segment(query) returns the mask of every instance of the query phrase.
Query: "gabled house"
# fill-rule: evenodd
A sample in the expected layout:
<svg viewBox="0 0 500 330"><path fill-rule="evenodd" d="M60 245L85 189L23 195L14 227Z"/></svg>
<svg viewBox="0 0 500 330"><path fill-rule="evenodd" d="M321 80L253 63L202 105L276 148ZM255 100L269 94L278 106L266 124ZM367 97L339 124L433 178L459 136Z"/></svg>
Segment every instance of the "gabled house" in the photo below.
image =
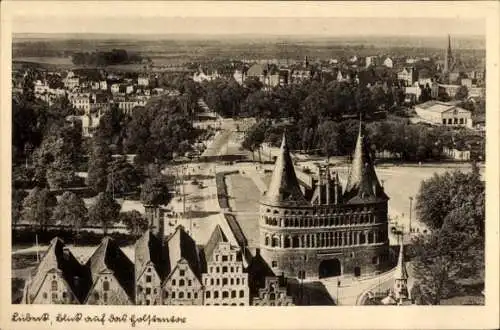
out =
<svg viewBox="0 0 500 330"><path fill-rule="evenodd" d="M122 251L113 239L109 237L104 237L100 245L86 263L86 267L89 269L92 280L92 284L85 302L86 304L101 305L128 305L134 303L134 291L135 287L134 278L134 265L130 260Z"/></svg>
<svg viewBox="0 0 500 330"><path fill-rule="evenodd" d="M195 242L189 235L182 226L178 226L175 232L167 239L168 258L170 273L162 284L163 298L163 305L203 305L203 287L201 281L201 262L198 249Z"/></svg>
<svg viewBox="0 0 500 330"><path fill-rule="evenodd" d="M83 301L90 285L90 277L86 268L79 263L60 238L56 237L51 242L46 253L42 258L33 277L27 282L24 293L24 302L28 304L78 304Z"/></svg>
<svg viewBox="0 0 500 330"><path fill-rule="evenodd" d="M152 234L148 229L137 241L135 245L135 301L137 305L160 305L162 297L161 292L162 283L169 272L168 265L169 267L168 254L161 240L156 236Z"/></svg>
<svg viewBox="0 0 500 330"><path fill-rule="evenodd" d="M240 249L231 245L227 237L224 233L219 225L216 226L203 250L206 263L206 270L203 275L203 284L205 288L205 294L204 305L223 305L242 306L249 305L249 291L248 274L244 272L242 259Z"/></svg>

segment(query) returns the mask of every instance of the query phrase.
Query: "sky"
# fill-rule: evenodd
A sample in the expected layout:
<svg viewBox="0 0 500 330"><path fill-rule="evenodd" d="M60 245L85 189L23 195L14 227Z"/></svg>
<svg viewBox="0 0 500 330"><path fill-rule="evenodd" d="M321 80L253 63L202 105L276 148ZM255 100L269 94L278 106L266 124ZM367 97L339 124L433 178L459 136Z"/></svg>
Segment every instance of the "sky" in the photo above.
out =
<svg viewBox="0 0 500 330"><path fill-rule="evenodd" d="M241 34L272 35L282 36L287 35L307 35L328 36L359 35L418 36L471 35L481 36L485 35L485 20L474 18L448 18L388 17L384 18L346 17L162 17L138 16L132 17L71 17L53 16L33 17L19 16L13 17L12 29L13 33L95 33L118 34L162 34L235 35Z"/></svg>

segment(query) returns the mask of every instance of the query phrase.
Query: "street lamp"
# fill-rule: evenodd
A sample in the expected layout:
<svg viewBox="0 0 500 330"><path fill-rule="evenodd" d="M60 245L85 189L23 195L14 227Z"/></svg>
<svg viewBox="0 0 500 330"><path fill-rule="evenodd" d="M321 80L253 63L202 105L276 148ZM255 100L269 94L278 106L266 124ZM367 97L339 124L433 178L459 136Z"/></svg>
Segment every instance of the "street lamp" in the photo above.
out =
<svg viewBox="0 0 500 330"><path fill-rule="evenodd" d="M409 233L411 233L411 228L412 212L412 204L413 198L411 195L409 198L410 203L409 218Z"/></svg>

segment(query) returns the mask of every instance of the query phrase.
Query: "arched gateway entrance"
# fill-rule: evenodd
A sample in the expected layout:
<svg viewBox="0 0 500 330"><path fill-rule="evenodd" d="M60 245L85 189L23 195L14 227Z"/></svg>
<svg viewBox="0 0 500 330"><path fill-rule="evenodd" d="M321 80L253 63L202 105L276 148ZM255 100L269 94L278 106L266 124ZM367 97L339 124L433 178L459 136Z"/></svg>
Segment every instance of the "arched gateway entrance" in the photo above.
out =
<svg viewBox="0 0 500 330"><path fill-rule="evenodd" d="M340 259L335 258L333 259L324 260L320 263L319 268L319 278L331 277L340 276L341 274L341 264L339 260Z"/></svg>

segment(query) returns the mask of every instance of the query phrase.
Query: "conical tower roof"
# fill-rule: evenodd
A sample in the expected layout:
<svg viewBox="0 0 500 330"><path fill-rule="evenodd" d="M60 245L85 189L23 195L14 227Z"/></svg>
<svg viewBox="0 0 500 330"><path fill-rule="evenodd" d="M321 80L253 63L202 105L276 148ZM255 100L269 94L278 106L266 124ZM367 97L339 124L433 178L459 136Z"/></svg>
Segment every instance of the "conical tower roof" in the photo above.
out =
<svg viewBox="0 0 500 330"><path fill-rule="evenodd" d="M408 275L405 263L404 262L404 250L403 252L404 247L403 243L403 239L401 238L400 248L399 253L398 261L394 275L394 279L399 280L406 280L408 279Z"/></svg>
<svg viewBox="0 0 500 330"><path fill-rule="evenodd" d="M286 206L309 205L300 188L296 175L286 140L286 135L283 133L282 145L281 143L280 153L277 158L274 171L272 177L269 187L262 200L262 203L271 206Z"/></svg>
<svg viewBox="0 0 500 330"><path fill-rule="evenodd" d="M363 130L362 123L360 122L359 132L356 144L352 162L344 194L345 200L351 203L385 201L389 199L379 182L377 177L367 144L366 143Z"/></svg>

